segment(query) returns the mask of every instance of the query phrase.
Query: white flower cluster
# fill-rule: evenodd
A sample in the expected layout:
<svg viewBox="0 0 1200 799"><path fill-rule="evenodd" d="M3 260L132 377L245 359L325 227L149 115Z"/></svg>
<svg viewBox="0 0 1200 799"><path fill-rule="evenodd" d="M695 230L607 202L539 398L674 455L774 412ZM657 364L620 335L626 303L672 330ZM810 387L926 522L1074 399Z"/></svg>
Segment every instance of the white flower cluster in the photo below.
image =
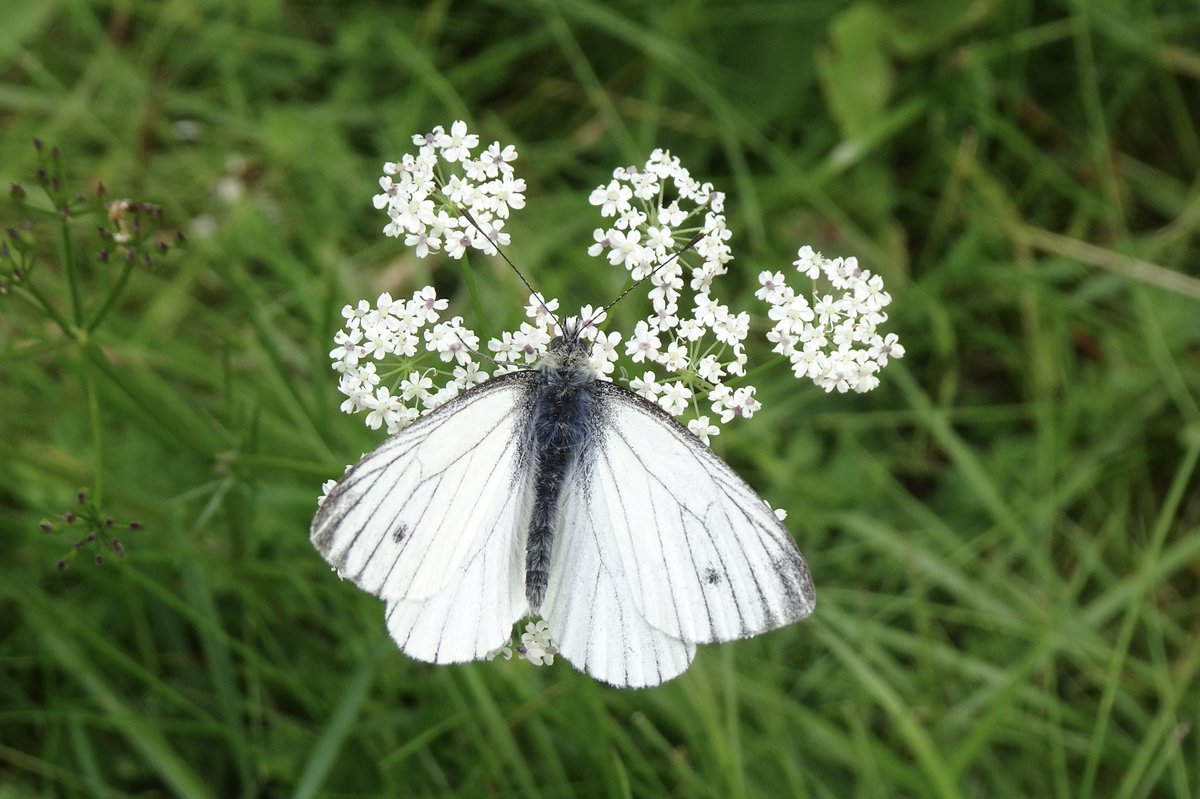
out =
<svg viewBox="0 0 1200 799"><path fill-rule="evenodd" d="M879 384L877 373L893 358L902 358L905 352L895 334L879 335L877 327L887 320L885 308L892 302L881 277L859 267L856 258L826 258L807 245L798 251L795 269L814 281L812 301L792 289L781 272L761 272L756 296L771 306L768 315L775 323L767 338L774 344L773 351L790 359L795 377L809 379L827 392L870 391ZM817 281L822 279L837 295L818 292Z"/></svg>
<svg viewBox="0 0 1200 799"><path fill-rule="evenodd" d="M714 283L732 259L724 211L725 194L695 180L672 154L656 149L644 165L621 167L589 197L612 226L597 228L588 254L605 259L647 286L650 311L625 339L618 331L602 331L606 311L586 305L577 316L592 347L591 367L598 380L621 376L628 388L680 418L705 444L734 418L749 418L760 409L754 386L745 383L750 314L732 311L714 295ZM448 302L426 286L404 301L387 294L343 308L346 325L337 335L331 355L347 413L366 412L366 425L390 434L489 377L533 365L547 352L551 339L562 332L558 300L533 294L525 310L527 322L486 342L487 357L479 352L480 339L458 316L442 321ZM495 142L475 159L479 138L456 121L448 133L441 127L413 138L419 152L386 165L374 203L391 217L385 233L400 236L422 257L438 250L458 259L471 247L492 253L509 241L502 228L511 211L524 206L524 182L514 176L515 148ZM827 391L866 391L878 384L877 371L904 352L893 333L883 337L877 331L890 300L880 278L859 268L855 259L825 258L804 246L795 267L815 281L811 300L789 288L782 273L762 272L757 296L769 304L774 351L790 359L796 376L812 380ZM818 295L816 280L827 283L833 293Z"/></svg>
<svg viewBox="0 0 1200 799"><path fill-rule="evenodd" d="M511 210L524 208L525 181L515 177L511 164L517 157L515 147L494 142L476 158L471 155L479 143L478 135L469 133L465 121L455 121L447 134L441 125L426 134L413 136L413 143L419 147L417 155L405 154L400 162L386 162L379 183L382 191L373 198L375 207L386 211L390 220L383 230L386 236L401 237L422 259L432 252L443 251L451 258L461 258L471 247L493 255L497 246L509 244L509 235L502 230Z"/></svg>
<svg viewBox="0 0 1200 799"><path fill-rule="evenodd" d="M615 169L611 181L594 189L589 201L600 208L601 216L614 220L609 228L596 228L589 254L627 270L633 280L648 279L651 313L637 324L625 345L625 355L644 371L630 381L630 388L677 417L692 411L687 428L706 443L720 431L715 422L700 408L700 393L712 414L725 424L736 417L750 418L760 407L753 386L744 384L735 389L723 383L727 377L744 378L747 359L744 344L750 325L749 313L734 313L713 296L713 285L732 259L724 211L725 196L708 183L697 182L675 156L661 149L654 151L642 167L631 166ZM685 378L660 380L652 364Z"/></svg>
<svg viewBox="0 0 1200 799"><path fill-rule="evenodd" d="M521 636L521 645L516 648L517 655L536 666L547 665L552 665L558 650L554 645L547 622L543 620L526 624L526 630ZM513 653L513 648L509 645L505 645L487 655L488 660L493 660L500 655L506 660L511 660Z"/></svg>
<svg viewBox="0 0 1200 799"><path fill-rule="evenodd" d="M434 289L428 286L416 291L409 300L394 300L389 293L382 293L373 305L364 300L341 310L347 325L334 336L336 347L330 353L334 370L341 374L338 389L346 398L340 409L346 413L367 412L366 425L375 430L385 425L389 434L393 434L425 412L440 406L463 391L488 379L471 356L479 342L478 337L462 324L461 316L441 322L441 312L447 308L447 300L438 298ZM417 369L419 351L435 355L440 365ZM443 385L435 386L435 375L449 378Z"/></svg>
<svg viewBox="0 0 1200 799"><path fill-rule="evenodd" d="M340 374L338 389L346 398L339 407L347 414L366 412L365 424L372 429L386 428L389 435L490 377L533 365L548 352L550 340L562 332L553 314L559 303L533 294L526 310L533 323L523 322L518 330L488 340L490 374L484 371L477 359L480 337L457 316L442 322L442 313L449 304L428 285L415 292L409 300L394 300L389 292L381 293L374 304L362 300L341 310L347 324L334 336L335 348L329 353L333 369ZM619 333L604 334L594 326L604 319L603 311L587 306L581 309L579 318L593 321L583 329L583 338L592 341L591 367L597 378L606 380L618 358Z"/></svg>

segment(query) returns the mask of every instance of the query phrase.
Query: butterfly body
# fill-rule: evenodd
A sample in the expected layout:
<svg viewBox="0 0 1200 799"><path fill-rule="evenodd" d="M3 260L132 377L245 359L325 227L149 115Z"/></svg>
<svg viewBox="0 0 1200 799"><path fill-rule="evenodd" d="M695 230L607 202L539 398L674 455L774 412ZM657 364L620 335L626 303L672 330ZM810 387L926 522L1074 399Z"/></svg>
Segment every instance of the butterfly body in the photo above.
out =
<svg viewBox="0 0 1200 799"><path fill-rule="evenodd" d="M526 549L526 595L531 613L538 613L548 585L553 543L556 532L562 491L570 476L585 461L594 439L601 432L595 415L601 411L594 379L588 367L588 343L578 335L578 328L570 328L552 342L549 355L540 362L532 388L531 410L524 437L526 457L532 457L534 499Z"/></svg>

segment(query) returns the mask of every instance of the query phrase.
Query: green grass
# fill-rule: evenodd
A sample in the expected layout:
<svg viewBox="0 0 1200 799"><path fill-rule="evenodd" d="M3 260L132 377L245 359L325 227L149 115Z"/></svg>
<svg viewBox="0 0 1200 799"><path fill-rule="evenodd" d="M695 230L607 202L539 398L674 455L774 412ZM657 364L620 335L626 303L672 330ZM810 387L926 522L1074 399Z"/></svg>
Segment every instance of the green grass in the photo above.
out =
<svg viewBox="0 0 1200 799"><path fill-rule="evenodd" d="M0 301L0 797L755 796L1195 797L1200 794L1200 270L1200 12L1192 2L907 2L902 4L508 1L430 5L21 1L7 5L0 34L0 178L36 194L34 137L62 148L68 185L156 203L191 240L152 269L134 268L118 301L91 335L67 334L18 286ZM370 202L381 163L408 150L408 135L457 118L518 148L530 206L511 223L511 256L543 290L574 306L615 296L620 277L585 256L597 218L586 194L612 170L662 145L727 193L736 257L724 297L748 308L757 271L785 267L800 243L859 259L886 277L895 297L891 326L909 350L868 397L827 396L774 367L758 378L763 415L721 436L721 450L769 500L792 510L788 523L811 564L821 602L812 620L753 640L703 649L686 675L655 691L612 691L560 663L547 670L513 662L437 668L406 660L385 637L380 603L335 578L307 540L319 485L379 439L341 413L327 357L341 304L388 289L402 295L430 281L471 314L458 265L417 259L389 238ZM71 227L77 275L68 272L55 219L36 218L36 288L69 320L75 288L86 316L119 278L120 266L96 264L95 218ZM37 523L73 507L80 486L121 524L138 518L145 530L122 534L129 554L95 567L88 547L58 571L75 533L40 534ZM523 288L503 264L472 260L492 320L512 322ZM5 204L4 229L28 216Z"/></svg>

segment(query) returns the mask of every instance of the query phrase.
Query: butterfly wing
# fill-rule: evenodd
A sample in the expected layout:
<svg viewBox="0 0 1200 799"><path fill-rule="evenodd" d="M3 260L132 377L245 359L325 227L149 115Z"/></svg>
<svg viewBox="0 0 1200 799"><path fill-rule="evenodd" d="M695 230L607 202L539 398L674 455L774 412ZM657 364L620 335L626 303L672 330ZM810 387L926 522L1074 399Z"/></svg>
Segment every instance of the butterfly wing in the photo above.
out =
<svg viewBox="0 0 1200 799"><path fill-rule="evenodd" d="M413 423L366 455L328 494L311 527L311 542L342 577L386 601L388 631L407 655L427 662L446 663L480 659L510 640L512 625L528 612L524 588L526 538L532 497L531 462L522 444L534 376L530 372L517 372L490 380Z"/></svg>
<svg viewBox="0 0 1200 799"><path fill-rule="evenodd" d="M760 497L729 466L659 407L611 383L598 383L600 424L591 448L563 493L562 526L557 539L544 614L564 656L597 678L618 685L655 685L680 673L690 661L694 645L749 637L809 616L816 604L809 571L789 532ZM592 581L588 596L582 574Z"/></svg>
<svg viewBox="0 0 1200 799"><path fill-rule="evenodd" d="M549 581L540 611L547 622L559 652L579 669L601 681L621 687L644 687L658 685L685 671L694 657L695 645L650 626L634 597L634 574L629 573L613 534L616 527L609 515L609 505L601 495L609 487L590 483L580 468L564 488L560 524L553 551Z"/></svg>

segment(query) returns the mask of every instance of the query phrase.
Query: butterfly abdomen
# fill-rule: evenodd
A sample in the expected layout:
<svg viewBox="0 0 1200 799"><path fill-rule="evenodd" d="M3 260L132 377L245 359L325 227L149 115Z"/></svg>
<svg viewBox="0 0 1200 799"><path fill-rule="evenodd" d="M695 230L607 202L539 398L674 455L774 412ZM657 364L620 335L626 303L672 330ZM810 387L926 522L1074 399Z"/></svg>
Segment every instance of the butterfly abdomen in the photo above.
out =
<svg viewBox="0 0 1200 799"><path fill-rule="evenodd" d="M578 349L571 347L548 356L539 369L526 438L527 451L534 455L534 500L530 522L526 557L526 594L531 612L537 612L545 595L549 579L551 554L556 530L562 487L591 445L597 428L596 414L599 398L594 386L594 379Z"/></svg>

